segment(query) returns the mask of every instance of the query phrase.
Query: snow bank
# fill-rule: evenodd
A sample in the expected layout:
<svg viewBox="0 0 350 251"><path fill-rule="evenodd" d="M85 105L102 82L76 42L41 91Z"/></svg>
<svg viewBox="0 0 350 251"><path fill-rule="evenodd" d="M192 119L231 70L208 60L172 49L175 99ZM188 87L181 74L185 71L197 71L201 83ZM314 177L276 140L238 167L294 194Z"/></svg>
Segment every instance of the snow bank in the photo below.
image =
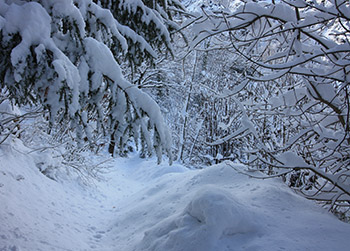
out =
<svg viewBox="0 0 350 251"><path fill-rule="evenodd" d="M295 194L279 180L256 180L240 174L226 164L217 165L201 170L189 170L182 172L178 170L174 173L165 172L160 176L154 176L157 170L167 169L167 166L157 166L149 161L143 161L129 170L130 174L137 173L136 180L142 181L143 189L136 192L131 196L128 205L119 207L117 216L114 221L115 227L111 232L116 250L151 251L163 250L176 251L188 251L199 250L203 251L266 250L346 250L350 242L346 237L350 232L350 225L341 222L333 216L313 203Z"/></svg>
<svg viewBox="0 0 350 251"><path fill-rule="evenodd" d="M254 231L253 217L246 211L245 207L238 202L233 196L223 190L219 189L214 186L207 186L196 193L185 208L182 213L168 218L157 224L149 230L145 232L145 236L137 248L140 250L172 250L176 251L181 250L198 250L205 251L216 250L217 241L226 236L232 236L236 234L247 234Z"/></svg>
<svg viewBox="0 0 350 251"><path fill-rule="evenodd" d="M93 208L90 208L91 200L88 189L78 185L76 183L64 182L61 175L62 182L58 182L51 179L42 174L39 170L40 166L36 163L40 158L37 153L35 156L27 154L30 150L23 145L19 139L7 140L5 144L0 145L0 251L22 251L81 250L91 250L94 245L94 240L93 235L96 233L90 228L99 225L94 220L96 216L90 212L97 209L97 203L93 204Z"/></svg>

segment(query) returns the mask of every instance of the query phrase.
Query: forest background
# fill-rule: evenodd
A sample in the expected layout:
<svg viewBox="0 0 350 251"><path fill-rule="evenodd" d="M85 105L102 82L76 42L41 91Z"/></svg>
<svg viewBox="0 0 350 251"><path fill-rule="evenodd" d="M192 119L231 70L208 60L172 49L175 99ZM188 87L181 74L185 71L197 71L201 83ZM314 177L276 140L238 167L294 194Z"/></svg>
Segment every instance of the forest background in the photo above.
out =
<svg viewBox="0 0 350 251"><path fill-rule="evenodd" d="M248 168L239 171L254 177L251 170L258 170L274 177L280 177L293 189L307 198L315 200L333 212L342 220L349 221L350 197L349 108L349 56L350 6L347 0L306 1L302 0L264 1L236 1L180 2L171 0L159 1L91 1L87 0L45 1L5 1L0 2L0 50L1 118L0 144L5 144L14 137L19 138L35 151L55 151L66 167L86 176L94 176L98 171L98 167L88 165L84 154L89 151L97 152L106 147L113 156L127 156L129 152L137 150L143 158L155 153L160 164L165 154L170 163L177 161L191 167L198 168L228 160L245 164ZM48 162L38 166L45 175L53 177L56 168Z"/></svg>

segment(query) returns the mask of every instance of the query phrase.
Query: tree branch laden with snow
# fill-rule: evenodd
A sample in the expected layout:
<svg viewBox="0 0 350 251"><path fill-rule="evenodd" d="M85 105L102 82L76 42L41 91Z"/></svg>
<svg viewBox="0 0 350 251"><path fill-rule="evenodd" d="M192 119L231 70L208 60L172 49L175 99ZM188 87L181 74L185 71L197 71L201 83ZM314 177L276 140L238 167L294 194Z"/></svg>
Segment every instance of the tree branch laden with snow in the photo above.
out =
<svg viewBox="0 0 350 251"><path fill-rule="evenodd" d="M302 186L295 186L299 181L292 181L293 185L309 197L325 202L331 209L350 210L349 188L350 170L349 166L350 112L349 88L350 50L350 6L347 0L307 1L301 0L296 1L286 0L283 1L247 1L234 11L211 11L204 8L202 14L195 19L192 26L195 36L192 41L191 50L197 49L201 43L210 39L210 47L206 50L225 49L240 55L245 61L254 65L255 69L254 74L246 74L250 84L246 86L262 89L268 85L268 90L255 94L254 102L243 101L242 90L226 93L221 97L241 97L236 100L244 105L240 108L242 114L241 127L229 135L224 135L210 144L214 145L234 140L243 134L254 139L252 145L248 143L246 163L263 169L267 167L280 168L288 168L299 172L299 179L305 179ZM289 163L280 160L279 155L289 153L296 157ZM297 158L303 159L303 165L295 166L292 162ZM250 116L243 119L245 113ZM263 121L267 127L261 125Z"/></svg>
<svg viewBox="0 0 350 251"><path fill-rule="evenodd" d="M133 30L119 23L110 11L89 0L67 0L53 1L46 1L1 1L0 6L0 41L1 47L0 82L2 91L7 93L9 99L15 104L20 106L29 105L42 105L50 114L50 123L67 123L76 134L78 141L91 140L99 134L112 135L119 129L118 125L124 128L116 140L121 142L123 138L131 138L131 127L136 137L137 131L147 138L146 142L150 143L152 134L157 139L149 149L154 148L161 153L165 150L170 158L171 137L167 127L164 122L158 106L148 95L127 81L123 76L118 61L126 54L138 53L130 49L130 37L139 51L148 53L152 57L156 56L154 46ZM166 27L159 19L157 24L163 35L170 36ZM148 126L141 126L143 119L147 116ZM162 154L158 154L159 162ZM146 133L145 128L150 131Z"/></svg>

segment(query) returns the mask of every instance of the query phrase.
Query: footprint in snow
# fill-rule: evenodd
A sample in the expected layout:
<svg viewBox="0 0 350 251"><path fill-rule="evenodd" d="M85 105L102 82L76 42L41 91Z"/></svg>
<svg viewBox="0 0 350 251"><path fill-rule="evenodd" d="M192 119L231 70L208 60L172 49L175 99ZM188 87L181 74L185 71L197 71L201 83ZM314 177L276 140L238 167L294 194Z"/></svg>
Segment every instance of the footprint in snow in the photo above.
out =
<svg viewBox="0 0 350 251"><path fill-rule="evenodd" d="M18 246L14 245L12 246L6 246L1 248L0 250L3 251L20 251L21 250Z"/></svg>
<svg viewBox="0 0 350 251"><path fill-rule="evenodd" d="M101 239L102 237L102 235L100 234L95 234L97 235L92 236L97 239Z"/></svg>

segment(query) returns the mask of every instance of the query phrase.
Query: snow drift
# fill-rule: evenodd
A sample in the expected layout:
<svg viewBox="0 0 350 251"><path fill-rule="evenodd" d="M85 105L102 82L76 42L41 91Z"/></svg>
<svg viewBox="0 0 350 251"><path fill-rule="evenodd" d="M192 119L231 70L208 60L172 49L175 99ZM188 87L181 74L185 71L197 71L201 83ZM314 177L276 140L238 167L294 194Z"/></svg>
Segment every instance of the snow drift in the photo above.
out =
<svg viewBox="0 0 350 251"><path fill-rule="evenodd" d="M225 191L217 188L208 186L203 188L203 190L196 193L182 212L177 215L168 218L157 224L149 230L145 232L145 236L137 249L142 250L217 250L218 247L215 248L215 243L220 239L226 236L232 236L236 234L247 234L254 231L252 218L242 205L231 195Z"/></svg>

